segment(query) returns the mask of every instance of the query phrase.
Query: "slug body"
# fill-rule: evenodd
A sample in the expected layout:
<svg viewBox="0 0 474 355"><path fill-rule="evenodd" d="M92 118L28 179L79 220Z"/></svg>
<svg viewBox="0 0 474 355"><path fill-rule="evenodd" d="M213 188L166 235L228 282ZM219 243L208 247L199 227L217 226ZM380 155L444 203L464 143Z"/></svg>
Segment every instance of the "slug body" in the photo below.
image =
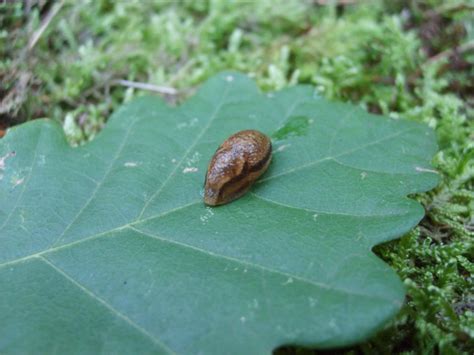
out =
<svg viewBox="0 0 474 355"><path fill-rule="evenodd" d="M265 172L269 165L271 160L272 150L271 140L261 132L254 130L243 130L229 137L216 151L209 164L205 182L204 201L207 205L213 206L225 204L234 200L244 195L255 181Z"/></svg>

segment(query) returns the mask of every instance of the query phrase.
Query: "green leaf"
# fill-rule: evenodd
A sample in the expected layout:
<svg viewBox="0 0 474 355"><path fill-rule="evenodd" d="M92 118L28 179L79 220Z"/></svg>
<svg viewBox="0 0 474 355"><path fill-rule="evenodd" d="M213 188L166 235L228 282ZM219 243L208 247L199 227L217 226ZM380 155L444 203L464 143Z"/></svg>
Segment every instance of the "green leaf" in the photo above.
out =
<svg viewBox="0 0 474 355"><path fill-rule="evenodd" d="M433 188L438 176L430 170L429 162L436 149L432 131L420 124L372 115L357 107L318 99L311 87L299 86L271 94L261 94L249 77L234 73L224 73L209 80L196 95L177 108L171 108L156 97L139 98L117 111L97 139L81 148L70 148L59 125L47 120L37 120L11 129L0 143L0 290L0 353L148 353L263 354L285 343L325 348L350 344L367 338L397 313L404 299L404 289L396 274L370 251L373 246L408 232L423 217L423 208L405 195ZM205 207L202 200L204 176L208 162L218 145L229 135L241 129L257 129L273 136L274 154L270 169L248 194L233 203L216 208Z"/></svg>

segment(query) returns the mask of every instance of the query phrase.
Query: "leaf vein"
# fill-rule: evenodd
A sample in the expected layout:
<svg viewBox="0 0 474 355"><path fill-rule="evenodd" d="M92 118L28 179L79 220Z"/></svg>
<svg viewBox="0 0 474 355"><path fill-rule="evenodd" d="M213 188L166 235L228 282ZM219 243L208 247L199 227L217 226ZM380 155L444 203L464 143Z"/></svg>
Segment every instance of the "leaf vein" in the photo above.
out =
<svg viewBox="0 0 474 355"><path fill-rule="evenodd" d="M318 288L325 289L332 291L344 293L350 295L363 297L373 299L377 299L389 302L394 302L382 297L359 293L349 290L338 288L322 283L307 279L298 275L288 273L280 270L272 269L262 265L241 260L225 255L219 254L188 244L169 239L167 239L157 235L147 233L132 226L128 227L141 235L142 235L162 242L175 245L184 248L192 250L195 252L201 253L214 258L224 259L233 263L236 263L240 265L262 270L265 272L271 273L290 278L292 278L306 284L314 286Z"/></svg>
<svg viewBox="0 0 474 355"><path fill-rule="evenodd" d="M224 104L227 97L229 91L230 85L227 85L225 90L222 96L221 101L216 107L209 121L187 150L185 151L183 156L180 161L176 164L175 168L171 171L170 175L164 180L160 187L146 202L144 206L137 219L137 221L141 219L146 210L150 203L154 200L160 195L164 188L176 173L190 153L195 147L208 130L217 116L219 112Z"/></svg>
<svg viewBox="0 0 474 355"><path fill-rule="evenodd" d="M325 161L331 160L335 160L337 158L351 154L366 148L370 146L378 144L400 136L401 134L414 130L411 128L409 129L403 130L391 135L386 136L382 138L363 145L341 153L337 155L333 156L328 156L315 161L298 166L260 180L256 183L262 183L276 178L281 177L312 166L316 165Z"/></svg>
<svg viewBox="0 0 474 355"><path fill-rule="evenodd" d="M408 172L398 173L379 170L372 169L368 168L363 168L349 165L349 164L342 162L335 158L331 159L331 160L341 166L349 169L358 171L363 172L368 172L372 173L379 174L394 176L407 176L420 175L420 172L416 172L415 168L413 172Z"/></svg>
<svg viewBox="0 0 474 355"><path fill-rule="evenodd" d="M253 192L249 192L254 196L259 199L272 204L287 208L299 210L303 210L311 213L322 214L337 216L343 216L359 218L383 217L393 217L402 216L405 214L388 214L376 215L378 214L370 215L358 215L345 213L325 211L315 210L310 209L302 207L293 206L283 203L266 198Z"/></svg>
<svg viewBox="0 0 474 355"><path fill-rule="evenodd" d="M56 265L48 259L43 256L38 256L42 261L49 266L56 272L73 284L83 292L109 310L112 314L126 322L130 326L134 328L141 333L151 340L155 345L157 345L168 354L176 354L167 346L157 339L145 329L136 323L124 314L117 310L103 299L98 296L89 289L84 286L77 281L63 270Z"/></svg>
<svg viewBox="0 0 474 355"><path fill-rule="evenodd" d="M143 223L147 221L165 216L180 210L203 202L200 199L199 201L194 201L190 203L158 214L145 219L125 224L116 228L88 236L84 238L65 244L59 246L51 247L42 251L19 258L0 263L0 269L11 265L30 260L30 259L41 256L44 254L53 253L53 252L71 247L84 243L84 242L106 236L110 234L121 230L134 225L137 224Z"/></svg>
<svg viewBox="0 0 474 355"><path fill-rule="evenodd" d="M131 131L135 125L139 120L139 116L137 115L132 123L128 128L122 141L115 155L108 166L103 177L96 185L90 197L63 231L54 241L51 245L53 247L60 243L63 238L67 232L74 224L91 203L113 169L112 168L118 159L125 146Z"/></svg>

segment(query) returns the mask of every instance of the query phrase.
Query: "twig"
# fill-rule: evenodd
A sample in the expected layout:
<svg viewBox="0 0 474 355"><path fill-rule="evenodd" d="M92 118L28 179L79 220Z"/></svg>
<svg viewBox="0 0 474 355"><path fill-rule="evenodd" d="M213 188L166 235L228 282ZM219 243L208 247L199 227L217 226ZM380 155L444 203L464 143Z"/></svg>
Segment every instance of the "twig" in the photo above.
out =
<svg viewBox="0 0 474 355"><path fill-rule="evenodd" d="M33 34L28 43L27 47L28 51L31 51L37 43L40 38L51 22L60 10L64 4L64 0L61 0L61 1L53 6L47 14L42 21L40 26Z"/></svg>
<svg viewBox="0 0 474 355"><path fill-rule="evenodd" d="M172 95L177 95L179 91L175 89L175 88L163 86L159 86L152 84L147 83L137 82L126 80L119 80L115 81L120 85L133 88L150 91L156 92L161 94Z"/></svg>
<svg viewBox="0 0 474 355"><path fill-rule="evenodd" d="M465 3L460 3L456 4L450 4L446 5L446 4L440 6L436 9L433 12L437 14L451 13L455 13L461 11L473 11L474 9L474 5L469 4Z"/></svg>
<svg viewBox="0 0 474 355"><path fill-rule="evenodd" d="M329 5L350 5L357 4L357 2L361 2L362 1L354 0L315 0L315 3L322 6Z"/></svg>
<svg viewBox="0 0 474 355"><path fill-rule="evenodd" d="M429 58L427 62L430 63L436 62L440 60L448 58L455 53L460 53L460 54L474 49L474 40L467 42L457 47L451 48L441 52Z"/></svg>

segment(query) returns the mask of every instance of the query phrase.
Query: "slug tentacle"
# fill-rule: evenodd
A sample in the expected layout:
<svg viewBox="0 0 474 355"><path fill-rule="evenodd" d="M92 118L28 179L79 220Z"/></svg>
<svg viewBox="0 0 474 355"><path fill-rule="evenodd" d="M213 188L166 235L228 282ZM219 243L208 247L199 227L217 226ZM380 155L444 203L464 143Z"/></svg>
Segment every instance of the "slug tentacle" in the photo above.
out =
<svg viewBox="0 0 474 355"><path fill-rule="evenodd" d="M255 181L265 172L271 161L272 146L269 138L261 132L254 130L245 130L236 133L228 138L224 142L216 151L209 164L205 183L204 202L209 205L214 206L224 204L232 201L244 195Z"/></svg>

